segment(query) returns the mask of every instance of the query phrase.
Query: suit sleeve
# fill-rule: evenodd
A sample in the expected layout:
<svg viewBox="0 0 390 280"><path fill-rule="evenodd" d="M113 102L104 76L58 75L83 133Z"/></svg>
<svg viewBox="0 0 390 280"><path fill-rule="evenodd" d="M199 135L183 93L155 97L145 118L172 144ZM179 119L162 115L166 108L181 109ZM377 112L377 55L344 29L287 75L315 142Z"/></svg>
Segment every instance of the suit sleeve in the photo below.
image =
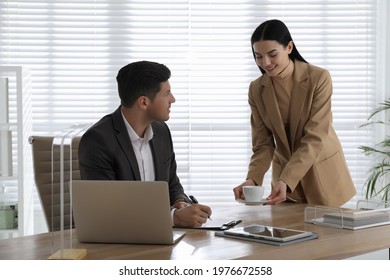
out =
<svg viewBox="0 0 390 280"><path fill-rule="evenodd" d="M313 95L310 111L310 117L304 128L304 134L301 139L299 147L292 155L292 156L280 175L279 179L285 182L289 187L293 191L299 182L313 165L318 157L328 136L332 121L331 105L332 87L332 83L330 75L328 71L325 70L318 73L318 77L315 84L313 84Z"/></svg>
<svg viewBox="0 0 390 280"><path fill-rule="evenodd" d="M179 199L185 199L186 195L184 194L184 190L177 175L177 166L175 158L175 154L172 150L172 158L170 166L169 187L170 199L171 205L176 201Z"/></svg>
<svg viewBox="0 0 390 280"><path fill-rule="evenodd" d="M102 134L90 129L83 135L80 141L79 150L79 157L80 171L81 179L86 180L116 180L116 176L113 167L112 157L109 152L108 147Z"/></svg>
<svg viewBox="0 0 390 280"><path fill-rule="evenodd" d="M159 159L156 168L159 170L156 170L157 174L157 180L164 180L168 182L169 188L170 201L172 205L176 200L186 198L184 191L177 174L177 166L173 144L172 137L169 128L165 122L160 122L154 124L155 133L153 143L155 141L156 155Z"/></svg>

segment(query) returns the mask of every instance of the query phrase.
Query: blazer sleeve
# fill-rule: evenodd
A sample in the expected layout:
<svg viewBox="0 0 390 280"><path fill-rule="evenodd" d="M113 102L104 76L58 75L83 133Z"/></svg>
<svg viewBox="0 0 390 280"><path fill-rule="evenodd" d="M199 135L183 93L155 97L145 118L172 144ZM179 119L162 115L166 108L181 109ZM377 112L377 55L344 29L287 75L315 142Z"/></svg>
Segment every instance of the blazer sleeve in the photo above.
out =
<svg viewBox="0 0 390 280"><path fill-rule="evenodd" d="M313 165L318 157L323 148L330 131L332 123L331 103L332 89L332 83L330 74L326 69L321 71L317 71L310 77L312 85L312 99L310 108L306 108L310 110L309 119L305 125L299 146L292 155L282 172L279 178L287 184L291 190L294 190L299 182Z"/></svg>
<svg viewBox="0 0 390 280"><path fill-rule="evenodd" d="M250 106L251 112L251 116L250 120L251 122L252 144L252 149L253 153L250 160L248 169L247 178L254 180L256 184L261 185L263 184L264 176L267 171L270 167L271 162L274 154L275 146L273 135L271 130L268 129L262 118L256 103L254 99L254 94L259 94L259 90L254 87L254 82L251 82L249 89L248 100Z"/></svg>

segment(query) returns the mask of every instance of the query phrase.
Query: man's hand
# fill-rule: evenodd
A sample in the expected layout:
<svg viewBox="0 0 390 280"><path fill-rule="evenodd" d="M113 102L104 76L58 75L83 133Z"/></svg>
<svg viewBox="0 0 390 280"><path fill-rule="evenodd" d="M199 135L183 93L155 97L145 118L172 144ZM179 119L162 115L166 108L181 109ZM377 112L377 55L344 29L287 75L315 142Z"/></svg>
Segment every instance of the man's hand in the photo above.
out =
<svg viewBox="0 0 390 280"><path fill-rule="evenodd" d="M176 200L174 204L173 203L172 208L180 209L188 206L189 204L187 202L186 203L184 199L179 199L177 200Z"/></svg>
<svg viewBox="0 0 390 280"><path fill-rule="evenodd" d="M182 207L177 209L174 213L173 221L175 226L192 227L199 227L204 223L206 223L208 218L210 217L212 212L210 208L210 207L200 204L186 204L186 207ZM182 206L181 203L180 206Z"/></svg>

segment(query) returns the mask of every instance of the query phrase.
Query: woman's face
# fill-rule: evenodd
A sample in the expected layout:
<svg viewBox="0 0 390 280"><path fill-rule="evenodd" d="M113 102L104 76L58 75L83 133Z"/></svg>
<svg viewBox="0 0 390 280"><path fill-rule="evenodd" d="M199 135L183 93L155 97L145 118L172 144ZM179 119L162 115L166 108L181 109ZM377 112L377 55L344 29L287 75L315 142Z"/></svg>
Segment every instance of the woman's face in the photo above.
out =
<svg viewBox="0 0 390 280"><path fill-rule="evenodd" d="M263 41L258 41L253 44L253 49L255 54L255 58L257 65L261 67L268 75L272 77L277 75L283 71L287 66L289 62L289 55L293 48L293 43L294 42L290 41L286 48L285 46L274 40L261 40Z"/></svg>

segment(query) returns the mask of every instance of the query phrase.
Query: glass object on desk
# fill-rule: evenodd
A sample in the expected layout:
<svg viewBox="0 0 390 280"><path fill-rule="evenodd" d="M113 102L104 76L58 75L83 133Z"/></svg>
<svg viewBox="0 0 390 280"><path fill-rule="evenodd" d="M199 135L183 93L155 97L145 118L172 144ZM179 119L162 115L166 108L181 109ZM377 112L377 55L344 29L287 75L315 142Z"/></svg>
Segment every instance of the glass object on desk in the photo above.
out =
<svg viewBox="0 0 390 280"><path fill-rule="evenodd" d="M329 213L340 215L343 211L339 208L334 208L322 206L317 206L317 205L312 207L310 206L305 208L304 215L304 220L305 222L319 225L324 225L337 228L342 228L342 224L326 224L325 219L324 221L324 216Z"/></svg>
<svg viewBox="0 0 390 280"><path fill-rule="evenodd" d="M335 208L322 206L306 207L305 210L305 222L324 226L347 229L354 230L390 224L390 208L386 208L383 204L379 204L374 201L361 201L357 203L357 208L353 209L343 208Z"/></svg>
<svg viewBox="0 0 390 280"><path fill-rule="evenodd" d="M69 244L65 246L65 229L73 228L72 205L71 197L72 189L72 181L80 178L78 167L78 142L83 133L87 130L90 124L79 124L62 131L53 138L51 153L52 157L51 163L52 187L55 185L59 186L59 192L55 193L52 193L53 197L52 201L59 202L60 231L59 250L50 256L49 259L78 259L83 258L86 254L86 250L82 249L73 249L72 238L72 230L69 231ZM65 225L64 216L65 218L65 211L69 213L69 224ZM68 206L68 211L64 208ZM54 203L51 208L55 207ZM64 195L66 191L67 196ZM53 246L53 253L55 250Z"/></svg>
<svg viewBox="0 0 390 280"><path fill-rule="evenodd" d="M357 201L357 206L356 208L360 210L373 210L377 209L388 208L389 206L384 202L380 200L376 200L370 199L368 200L361 200Z"/></svg>

